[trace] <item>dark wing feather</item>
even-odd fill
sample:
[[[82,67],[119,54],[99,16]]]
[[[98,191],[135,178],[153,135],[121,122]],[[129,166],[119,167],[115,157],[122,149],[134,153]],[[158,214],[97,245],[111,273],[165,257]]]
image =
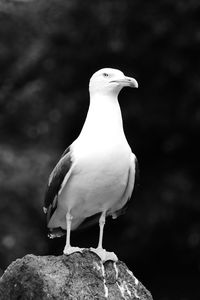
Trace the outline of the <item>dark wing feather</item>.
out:
[[[61,158],[55,167],[50,175],[48,184],[45,195],[44,206],[44,210],[47,214],[47,224],[50,219],[57,206],[57,196],[62,185],[64,179],[71,167],[72,163],[70,150],[69,146],[62,155]]]
[[[63,153],[62,152],[61,159],[63,157],[70,152],[70,147],[67,147]]]

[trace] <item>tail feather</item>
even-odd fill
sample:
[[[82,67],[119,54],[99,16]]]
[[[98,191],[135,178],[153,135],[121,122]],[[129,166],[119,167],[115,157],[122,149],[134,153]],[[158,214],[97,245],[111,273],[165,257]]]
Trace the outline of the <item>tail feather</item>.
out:
[[[63,230],[63,229],[59,227],[60,228],[55,228],[49,229],[48,237],[51,239],[58,238],[66,234],[66,230]]]
[[[65,214],[61,214],[56,210],[50,219],[48,224],[49,232],[48,237],[53,239],[54,238],[60,237],[66,234],[66,221]],[[72,221],[71,226],[71,230],[75,230],[84,220],[84,218],[73,218]]]

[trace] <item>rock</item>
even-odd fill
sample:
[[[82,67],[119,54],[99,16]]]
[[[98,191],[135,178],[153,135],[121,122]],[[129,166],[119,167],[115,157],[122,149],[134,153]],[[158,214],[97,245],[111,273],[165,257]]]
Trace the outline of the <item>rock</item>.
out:
[[[68,256],[36,256],[31,254],[15,261],[9,266],[3,275],[0,280],[0,300],[33,300],[53,300],[51,299],[62,300],[68,299],[71,300],[82,299],[86,300],[93,299],[100,300],[107,299],[111,300],[122,299],[128,300],[132,299],[143,300],[152,300],[151,294],[135,277],[123,262],[119,261],[116,263],[109,261],[103,264],[98,256],[88,250],[84,250],[83,253],[75,253]]]

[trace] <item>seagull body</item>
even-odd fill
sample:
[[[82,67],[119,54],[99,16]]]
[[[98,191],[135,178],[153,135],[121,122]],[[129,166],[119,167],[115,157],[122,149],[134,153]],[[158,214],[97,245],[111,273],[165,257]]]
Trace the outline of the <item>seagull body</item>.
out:
[[[99,221],[100,227],[99,243],[97,249],[91,248],[91,250],[98,254],[103,261],[110,259],[118,260],[113,252],[107,252],[102,248],[103,230],[106,216],[110,215],[115,218],[131,196],[134,185],[136,165],[136,157],[132,152],[124,133],[121,112],[118,100],[118,95],[121,89],[125,86],[138,87],[136,80],[125,76],[121,71],[114,69],[106,68],[98,71],[91,77],[89,86],[90,94],[90,105],[84,125],[79,136],[63,154],[60,160],[52,172],[50,176],[45,199],[45,205],[44,210],[47,214],[47,225],[51,232],[52,237],[56,236],[57,229],[67,230],[67,234],[66,245],[64,251],[65,254],[70,254],[76,251],[82,251],[77,247],[71,247],[70,242],[70,231],[77,228],[85,219],[98,213],[102,213]]]

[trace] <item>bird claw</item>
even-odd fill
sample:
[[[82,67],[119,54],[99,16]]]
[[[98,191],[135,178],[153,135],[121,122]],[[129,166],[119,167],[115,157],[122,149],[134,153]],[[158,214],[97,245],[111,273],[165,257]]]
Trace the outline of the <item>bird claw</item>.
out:
[[[109,252],[102,248],[90,248],[90,251],[96,254],[102,261],[103,262],[105,262],[109,260],[116,262],[118,261],[118,259],[114,252]]]
[[[114,252],[106,252],[106,260],[110,260],[116,262],[118,261],[118,258]]]
[[[65,255],[69,255],[74,253],[77,252],[81,252],[81,254],[83,249],[79,247],[64,246],[66,247],[64,248],[63,252]]]

